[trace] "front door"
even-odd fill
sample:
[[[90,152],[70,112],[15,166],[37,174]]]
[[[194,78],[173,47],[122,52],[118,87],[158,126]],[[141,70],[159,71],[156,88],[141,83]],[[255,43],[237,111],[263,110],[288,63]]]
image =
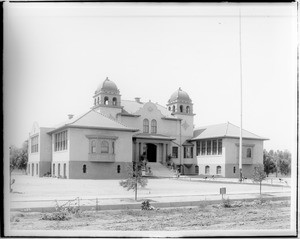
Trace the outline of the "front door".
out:
[[[157,146],[153,144],[149,144],[151,143],[147,144],[147,158],[148,162],[156,162],[156,152]]]

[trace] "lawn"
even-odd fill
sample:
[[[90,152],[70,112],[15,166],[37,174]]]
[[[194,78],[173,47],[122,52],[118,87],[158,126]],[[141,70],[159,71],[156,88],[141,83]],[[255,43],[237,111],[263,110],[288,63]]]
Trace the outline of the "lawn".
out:
[[[286,229],[290,229],[290,200],[284,200],[275,201],[267,200],[258,200],[249,201],[241,201],[229,202],[228,207],[224,207],[224,203],[203,205],[196,207],[172,208],[157,209],[148,211],[142,210],[124,210],[102,211],[80,211],[76,214],[71,213],[67,214],[70,219],[63,221],[53,221],[40,219],[46,214],[35,212],[11,212],[10,222],[11,230],[92,230],[115,231],[167,231],[190,230],[235,230]]]

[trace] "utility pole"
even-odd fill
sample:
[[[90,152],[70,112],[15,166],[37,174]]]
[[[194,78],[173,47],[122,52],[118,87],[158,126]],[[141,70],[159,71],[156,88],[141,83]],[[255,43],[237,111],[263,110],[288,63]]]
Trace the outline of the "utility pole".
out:
[[[243,84],[242,75],[242,52],[241,35],[241,9],[239,9],[239,39],[240,65],[240,132],[239,149],[239,181],[242,182],[242,144],[242,105],[243,107],[242,100],[243,102],[242,93],[242,88]]]

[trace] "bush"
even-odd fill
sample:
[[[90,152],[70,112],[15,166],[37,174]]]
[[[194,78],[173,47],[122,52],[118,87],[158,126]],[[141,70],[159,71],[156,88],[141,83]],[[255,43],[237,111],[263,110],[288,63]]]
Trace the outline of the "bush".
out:
[[[71,218],[67,215],[69,214],[65,211],[58,211],[60,212],[47,213],[42,215],[41,219],[43,220],[47,220],[62,221],[68,220]]]
[[[142,207],[141,205],[142,210],[154,210],[154,209],[153,205],[152,207],[149,200],[146,200],[142,202]]]
[[[231,208],[232,207],[231,202],[228,197],[227,199],[223,199],[222,204],[224,208]]]
[[[82,212],[79,206],[74,207],[69,205],[68,206],[62,205],[64,206],[59,206],[57,202],[56,203],[55,212],[43,214],[41,218],[43,220],[48,220],[63,221],[68,220],[70,219],[70,215],[74,214],[72,215],[80,216]]]

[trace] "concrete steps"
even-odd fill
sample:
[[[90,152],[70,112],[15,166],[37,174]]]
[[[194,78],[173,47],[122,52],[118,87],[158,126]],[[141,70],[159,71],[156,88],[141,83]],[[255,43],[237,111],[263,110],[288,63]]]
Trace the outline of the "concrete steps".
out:
[[[151,173],[146,173],[145,176],[151,176],[155,177],[166,178],[175,177],[175,172],[171,170],[165,166],[160,163],[147,162],[147,167],[150,167],[151,171]]]

